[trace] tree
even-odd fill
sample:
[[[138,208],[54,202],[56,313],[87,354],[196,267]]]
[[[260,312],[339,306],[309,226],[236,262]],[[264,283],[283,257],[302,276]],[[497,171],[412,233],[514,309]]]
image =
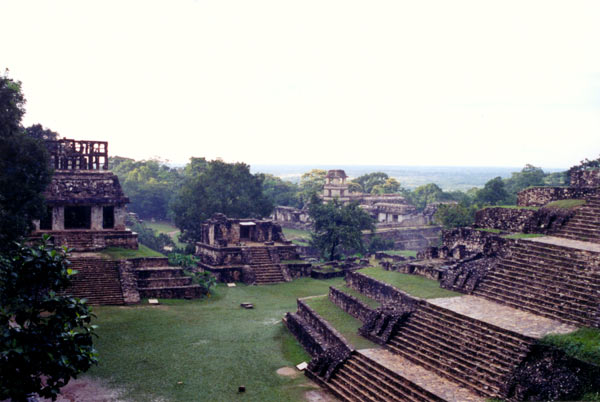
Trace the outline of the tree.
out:
[[[263,174],[252,175],[248,165],[241,163],[230,164],[218,160],[214,160],[207,163],[200,171],[190,170],[190,174],[186,176],[172,204],[175,223],[182,231],[181,239],[196,241],[201,238],[201,224],[216,212],[235,218],[261,218],[270,214],[273,208],[272,204],[263,192],[263,184],[264,178]]]
[[[387,174],[383,172],[375,172],[371,173],[365,174],[357,178],[352,180],[351,182],[359,185],[362,192],[367,193],[373,193],[374,187],[378,186],[380,187],[384,185],[389,178]]]
[[[482,205],[499,205],[507,203],[510,203],[510,194],[506,190],[505,185],[500,176],[490,180],[485,184],[483,188],[478,191],[476,197],[476,202]]]
[[[374,226],[373,220],[367,212],[360,208],[357,202],[352,202],[346,205],[341,204],[337,198],[325,204],[315,195],[311,200],[309,207],[309,214],[314,223],[314,232],[312,233],[310,242],[312,246],[320,250],[322,256],[331,260],[339,259],[340,255],[340,248],[364,252],[365,249],[362,238],[362,230],[373,230]]]
[[[265,195],[274,205],[289,206],[300,208],[303,206],[299,195],[299,188],[297,184],[285,180],[270,174],[265,174],[264,177],[263,188]]]
[[[21,126],[21,119],[24,113],[25,99],[21,92],[21,83],[4,76],[0,80],[0,251],[5,251],[13,246],[13,242],[30,233],[33,228],[32,221],[44,215],[45,209],[42,193],[49,183],[51,178],[48,153],[42,141],[29,136]]]
[[[437,185],[433,183],[429,183],[418,187],[414,190],[408,194],[408,197],[413,204],[419,211],[423,211],[428,204],[435,202],[444,201],[450,198],[446,196],[441,188]]]
[[[18,245],[16,249],[0,257],[0,354],[0,399],[11,398],[15,401],[24,401],[30,393],[55,400],[61,387],[67,384],[70,379],[87,370],[97,362],[97,355],[92,343],[94,326],[90,325],[91,315],[88,306],[81,300],[68,296],[62,296],[58,293],[69,286],[74,272],[69,269],[66,252],[57,251],[48,245],[48,237],[45,237],[39,246],[29,247]]]
[[[303,205],[308,203],[312,199],[313,195],[321,193],[325,184],[327,171],[320,169],[314,169],[310,171],[305,173],[301,177],[299,185],[299,195]]]
[[[546,176],[543,170],[528,163],[520,172],[513,172],[510,178],[504,180],[506,189],[508,193],[515,196],[515,202],[516,200],[516,196],[518,192],[526,188],[534,186],[541,186],[545,185],[544,178]]]
[[[441,224],[446,229],[469,226],[469,225],[473,224],[474,220],[475,208],[461,203],[457,204],[440,204],[434,216],[435,221]]]
[[[35,124],[25,129],[27,135],[33,138],[40,140],[56,140],[59,138],[59,134],[49,129],[45,128],[40,124]]]
[[[377,184],[373,186],[370,192],[372,194],[392,194],[400,192],[401,188],[401,184],[394,178],[387,178],[383,184]]]

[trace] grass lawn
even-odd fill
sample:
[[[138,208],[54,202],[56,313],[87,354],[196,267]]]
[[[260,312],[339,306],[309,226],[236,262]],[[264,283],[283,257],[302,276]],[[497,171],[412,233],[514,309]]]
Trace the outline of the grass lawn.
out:
[[[566,199],[564,200],[559,200],[551,202],[545,205],[545,207],[558,208],[568,209],[578,207],[586,204],[586,200],[582,199]]]
[[[248,286],[241,284],[231,289],[220,283],[211,297],[200,300],[163,300],[160,306],[139,305],[135,306],[100,306],[94,308],[99,337],[95,342],[99,351],[100,364],[89,372],[92,376],[101,377],[113,386],[125,389],[124,399],[136,401],[162,400],[175,401],[230,401],[234,400],[255,401],[301,401],[305,391],[310,390],[308,381],[302,374],[294,379],[277,375],[276,369],[308,361],[309,357],[281,321],[286,312],[296,311],[296,298],[327,293],[329,286],[341,286],[343,282],[340,278],[324,281],[303,278],[287,283],[263,286]],[[256,308],[247,311],[239,306],[243,302],[252,302]],[[245,394],[237,394],[238,385],[246,385]]]
[[[500,233],[503,232],[499,229],[489,228],[476,228],[475,230],[484,232],[495,233]]]
[[[149,257],[164,257],[166,256],[145,246],[139,243],[137,250],[114,247],[110,247],[98,252],[108,259],[115,260],[134,258]]]
[[[416,297],[428,299],[433,298],[461,296],[462,294],[444,289],[440,287],[437,281],[425,278],[420,276],[400,273],[392,271],[387,271],[379,267],[369,267],[358,271],[358,272],[389,284]]]
[[[282,228],[284,234],[288,239],[295,238],[306,238],[306,239],[310,238],[311,232],[312,231],[305,230],[286,228]]]
[[[415,259],[417,255],[417,251],[411,250],[384,250],[383,252],[390,255],[400,255],[406,257],[415,257]]]
[[[145,225],[150,228],[154,230],[158,233],[164,233],[169,235],[173,240],[178,248],[184,248],[187,244],[180,242],[178,238],[180,233],[180,230],[169,222],[156,222],[144,221]],[[174,232],[178,232],[172,235],[170,235]]]
[[[356,298],[368,305],[370,307],[374,309],[380,306],[380,303],[377,301],[368,297],[365,295],[345,285],[338,287],[339,290]]]
[[[515,234],[506,235],[501,237],[508,239],[523,239],[541,237],[546,236],[543,234],[536,234],[532,233],[528,234],[524,233],[513,233]]]
[[[327,295],[316,297],[305,300],[307,304],[317,312],[320,316],[326,320],[343,335],[346,340],[356,349],[373,348],[378,348],[379,346],[363,337],[358,334],[358,329],[362,326],[362,322],[342,310],[328,299]]]
[[[541,343],[555,346],[563,350],[569,355],[576,358],[596,365],[600,365],[600,329],[586,328],[581,328],[568,334],[558,335],[548,335],[541,339]]]

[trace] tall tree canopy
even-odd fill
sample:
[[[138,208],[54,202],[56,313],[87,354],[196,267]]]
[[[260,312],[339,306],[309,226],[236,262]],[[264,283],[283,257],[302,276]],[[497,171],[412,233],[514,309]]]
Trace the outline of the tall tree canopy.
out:
[[[500,176],[490,180],[485,184],[483,188],[478,191],[476,197],[476,202],[481,205],[499,205],[506,204],[511,202],[511,195],[507,191],[504,183]]]
[[[362,238],[362,230],[372,230],[374,226],[373,220],[369,214],[361,208],[358,203],[354,202],[345,205],[341,203],[336,199],[327,203],[323,203],[317,196],[313,196],[309,205],[309,213],[314,222],[314,231],[311,235],[311,245],[320,250],[322,257],[330,260],[334,260],[340,258],[340,249],[352,250],[364,253],[365,249]]]
[[[320,169],[314,169],[310,171],[305,173],[301,177],[299,185],[299,196],[303,204],[307,204],[312,199],[313,195],[322,193],[324,184],[325,184],[327,171]]]
[[[234,218],[261,218],[269,215],[272,211],[273,205],[263,193],[263,184],[264,178],[263,174],[251,175],[248,164],[240,163],[229,164],[218,160],[214,160],[199,168],[190,170],[172,204],[175,223],[182,231],[182,238],[191,241],[201,239],[201,224],[213,214],[218,212]]]
[[[282,179],[276,176],[269,174],[265,174],[264,177],[263,187],[265,195],[274,205],[289,206],[300,208],[302,207],[302,202],[299,193],[299,188],[297,184]]]
[[[45,210],[42,193],[50,181],[51,175],[49,167],[47,150],[41,140],[29,136],[21,125],[21,119],[24,113],[25,99],[21,91],[21,83],[13,80],[3,75],[0,79],[0,251],[10,248],[15,240],[30,233],[33,227],[32,221],[41,217]]]
[[[380,187],[384,185],[389,178],[387,174],[383,172],[374,172],[372,173],[368,173],[351,180],[351,183],[357,184],[359,187],[361,192],[368,193],[372,193],[375,187]],[[357,188],[353,185],[352,187],[353,191]],[[379,193],[376,190],[375,193]]]

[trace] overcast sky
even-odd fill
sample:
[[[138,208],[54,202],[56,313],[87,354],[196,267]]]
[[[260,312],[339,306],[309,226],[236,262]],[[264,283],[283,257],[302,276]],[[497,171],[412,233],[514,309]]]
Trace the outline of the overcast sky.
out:
[[[157,156],[183,163],[191,156],[267,164],[344,164],[516,166],[568,167],[600,153],[600,1],[349,1],[220,0],[210,1],[54,1],[0,0],[2,19],[0,26],[0,69],[9,68],[11,78],[21,80],[27,101],[26,125],[40,123],[68,138],[108,140],[110,154],[142,159]]]

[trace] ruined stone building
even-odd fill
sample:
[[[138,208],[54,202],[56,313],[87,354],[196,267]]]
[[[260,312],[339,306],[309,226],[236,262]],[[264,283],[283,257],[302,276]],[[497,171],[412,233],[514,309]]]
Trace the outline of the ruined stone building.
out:
[[[229,282],[240,281],[259,284],[280,282],[292,280],[284,265],[279,263],[283,260],[289,260],[299,258],[295,248],[285,237],[280,226],[269,220],[227,218],[224,214],[217,214],[202,224],[202,230],[201,241],[196,243],[196,254],[199,258],[201,267],[215,274],[220,281]]]
[[[43,234],[49,234],[57,245],[65,245],[77,251],[87,251],[100,250],[110,246],[137,249],[137,235],[125,228],[126,204],[130,201],[123,193],[117,176],[108,170],[108,143],[100,141],[79,141],[67,139],[47,141],[54,173],[50,184],[44,192],[48,211],[43,219],[34,222],[35,230],[32,237],[39,237]]]
[[[343,203],[358,202],[360,206],[372,216],[376,223],[376,235],[383,238],[393,240],[397,248],[419,250],[437,243],[441,232],[439,227],[434,224],[433,217],[438,204],[428,206],[425,211],[420,212],[402,196],[398,194],[384,194],[378,195],[353,192],[349,191],[349,185],[346,181],[347,176],[344,170],[329,170],[326,175],[326,181],[323,188],[322,198],[325,203],[337,199]],[[311,226],[310,218],[307,211],[289,207],[277,206],[274,211],[272,218],[284,227],[310,230]],[[368,239],[372,234],[364,234]]]
[[[206,290],[192,283],[191,277],[185,276],[180,268],[169,267],[167,258],[137,258],[114,260],[99,252],[109,247],[138,249],[137,234],[125,228],[126,204],[130,201],[123,192],[117,176],[108,169],[108,143],[101,141],[80,141],[67,139],[46,142],[50,155],[51,166],[54,170],[52,179],[44,193],[48,213],[40,220],[34,222],[35,228],[29,239],[34,241],[47,233],[56,246],[68,246],[72,251],[69,258],[72,267],[78,271],[74,278],[72,287],[66,291],[74,296],[87,299],[90,304],[117,304],[136,303],[146,297],[183,298],[200,297]]]

